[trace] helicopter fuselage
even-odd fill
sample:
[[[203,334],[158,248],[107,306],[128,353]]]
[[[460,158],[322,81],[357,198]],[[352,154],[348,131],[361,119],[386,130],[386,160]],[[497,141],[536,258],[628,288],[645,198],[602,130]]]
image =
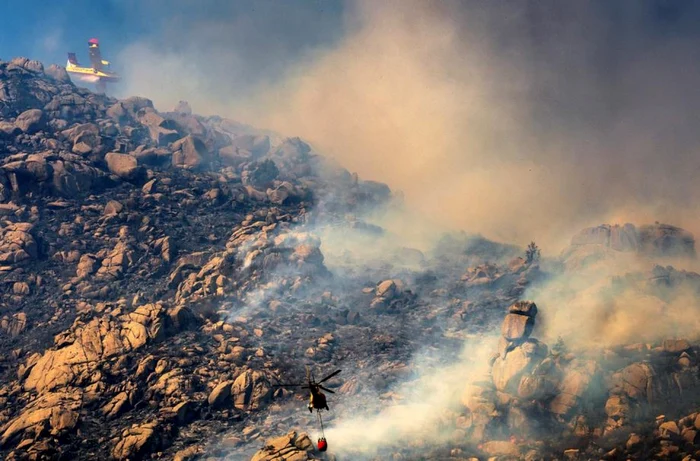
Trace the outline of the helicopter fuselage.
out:
[[[313,411],[313,409],[320,410],[322,409],[329,410],[326,399],[325,395],[319,390],[312,387],[310,391],[309,405],[308,406],[310,411]]]

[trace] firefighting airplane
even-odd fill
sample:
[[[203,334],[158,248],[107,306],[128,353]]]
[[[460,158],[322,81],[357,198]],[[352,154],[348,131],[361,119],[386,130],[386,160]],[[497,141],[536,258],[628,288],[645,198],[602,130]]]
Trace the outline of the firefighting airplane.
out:
[[[66,72],[82,81],[96,84],[98,92],[104,93],[106,89],[106,83],[111,82],[116,82],[120,80],[119,75],[108,70],[109,62],[102,59],[97,38],[91,38],[88,42],[91,67],[81,67],[77,60],[76,54],[72,52],[68,53],[68,61],[66,67]]]

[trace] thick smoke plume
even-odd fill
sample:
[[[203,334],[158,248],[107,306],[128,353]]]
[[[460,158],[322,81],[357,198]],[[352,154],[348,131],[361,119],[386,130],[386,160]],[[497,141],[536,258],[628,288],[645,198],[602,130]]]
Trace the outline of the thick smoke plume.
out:
[[[654,3],[466,2],[362,2],[345,4],[342,36],[327,33],[328,40],[306,44],[293,62],[265,67],[266,56],[271,63],[288,50],[270,39],[259,44],[241,39],[240,30],[257,31],[249,23],[277,33],[280,15],[267,14],[267,25],[252,11],[237,11],[235,17],[193,18],[189,28],[179,28],[181,47],[139,43],[123,52],[133,71],[128,93],[153,93],[157,104],[167,107],[186,96],[199,112],[215,112],[305,138],[361,176],[381,180],[406,193],[406,201],[432,222],[522,244],[536,237],[546,253],[557,252],[575,229],[610,220],[637,221],[661,220],[694,229],[699,190],[696,186],[698,133],[691,121],[699,105],[697,53],[692,25],[699,12],[695,6],[668,6],[664,9]],[[293,20],[313,31],[327,27],[326,17],[306,10],[308,22],[296,15]],[[167,70],[154,91],[143,72],[155,63]],[[244,69],[270,70],[253,81]],[[301,28],[284,30],[296,39]]]
[[[669,338],[683,338],[693,340],[700,338],[700,305],[697,282],[683,283],[660,288],[652,284],[654,268],[672,264],[677,269],[697,270],[697,261],[677,259],[662,261],[647,258],[634,254],[620,253],[609,259],[595,263],[587,264],[574,270],[559,273],[542,285],[534,287],[525,294],[527,298],[536,300],[542,314],[538,319],[536,336],[552,345],[560,336],[571,346],[580,350],[597,350],[601,348],[636,343],[656,343]]]
[[[417,377],[397,387],[391,391],[403,398],[399,403],[387,406],[372,414],[362,414],[354,405],[347,405],[344,412],[334,419],[339,422],[326,430],[326,435],[333,444],[333,452],[345,459],[361,459],[377,455],[380,451],[411,447],[418,450],[442,445],[453,436],[453,429],[443,423],[449,413],[462,410],[460,400],[470,383],[485,379],[489,369],[488,358],[496,348],[497,338],[477,338],[467,341],[458,362],[445,364],[436,351],[418,354],[410,366],[415,370]]]

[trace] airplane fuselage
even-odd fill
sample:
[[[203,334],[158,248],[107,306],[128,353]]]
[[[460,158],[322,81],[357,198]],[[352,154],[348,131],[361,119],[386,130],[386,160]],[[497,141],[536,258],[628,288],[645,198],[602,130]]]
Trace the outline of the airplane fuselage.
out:
[[[116,82],[120,80],[120,77],[113,73],[95,69],[90,67],[86,67],[78,66],[68,62],[66,66],[66,71],[84,81],[94,82],[98,81],[111,82]]]

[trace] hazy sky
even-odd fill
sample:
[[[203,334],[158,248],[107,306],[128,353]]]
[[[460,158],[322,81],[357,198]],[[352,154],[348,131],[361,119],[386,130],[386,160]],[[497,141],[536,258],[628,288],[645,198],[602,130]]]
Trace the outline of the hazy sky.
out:
[[[247,82],[278,72],[312,47],[331,44],[343,34],[342,1],[338,0],[109,0],[79,0],[57,1],[31,0],[4,0],[2,7],[3,24],[0,30],[0,59],[7,60],[16,56],[26,56],[47,63],[65,63],[68,50],[76,52],[80,61],[87,61],[87,40],[92,37],[100,38],[104,58],[111,60],[114,70],[128,70],[130,63],[117,59],[125,48],[138,44],[156,47],[166,53],[189,49],[195,41],[197,46],[204,46],[203,54],[234,47],[242,52],[247,59],[245,78]]]
[[[232,101],[247,96],[250,88],[284,79],[300,60],[321,50],[331,48],[351,33],[358,3],[353,0],[91,0],[50,1],[38,0],[5,0],[2,7],[4,19],[0,32],[0,60],[22,55],[48,63],[65,63],[67,51],[76,51],[80,60],[87,61],[86,44],[88,38],[99,37],[105,58],[111,60],[114,69],[129,74],[136,66],[159,65],[158,58],[178,56],[191,60],[200,70],[197,76],[200,86],[213,87]],[[690,48],[700,49],[700,3],[692,0],[595,0],[591,1],[507,0],[492,2],[477,0],[435,0],[396,2],[376,2],[394,5],[396,17],[413,11],[417,14],[450,16],[446,27],[456,28],[459,35],[474,25],[475,19],[482,19],[491,51],[502,59],[517,61],[521,69],[546,84],[532,90],[540,91],[538,104],[547,112],[583,97],[602,99],[613,111],[618,89],[615,85],[622,69],[657,52],[659,44],[675,40]],[[585,118],[600,121],[598,107],[591,108],[592,114],[578,106],[575,114],[570,114],[571,124]],[[605,82],[608,92],[590,91],[591,76]],[[134,57],[150,56],[151,61],[129,61]],[[133,84],[115,88],[116,93],[133,88]],[[700,56],[696,51],[687,57],[691,61]],[[585,68],[583,73],[570,72],[577,67]],[[419,14],[416,3],[424,6]],[[554,69],[560,77],[551,78]]]

